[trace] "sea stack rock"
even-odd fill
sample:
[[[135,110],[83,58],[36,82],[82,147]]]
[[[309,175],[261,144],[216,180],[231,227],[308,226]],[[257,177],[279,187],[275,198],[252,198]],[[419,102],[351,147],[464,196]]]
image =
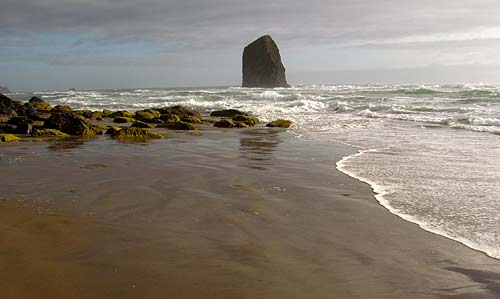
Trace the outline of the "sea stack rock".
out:
[[[260,87],[264,88],[285,87],[290,87],[286,80],[285,72],[285,68],[282,63],[280,54],[277,45],[269,35],[264,35],[253,42],[244,48],[243,57],[243,76],[242,87]]]

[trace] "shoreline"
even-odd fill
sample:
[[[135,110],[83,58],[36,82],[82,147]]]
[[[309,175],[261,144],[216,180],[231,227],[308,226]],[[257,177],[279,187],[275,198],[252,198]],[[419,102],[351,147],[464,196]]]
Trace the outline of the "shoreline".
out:
[[[354,154],[358,149],[340,144],[329,144],[298,139],[283,131],[257,127],[243,130],[200,130],[202,136],[179,135],[145,144],[123,144],[103,138],[71,147],[45,148],[44,144],[36,144],[28,150],[23,146],[8,145],[3,162],[22,158],[6,168],[7,186],[4,192],[5,197],[36,199],[33,203],[47,203],[68,211],[69,219],[82,222],[87,231],[78,235],[78,228],[61,229],[59,240],[76,235],[69,245],[77,248],[78,254],[64,252],[62,261],[57,247],[49,269],[35,263],[25,265],[26,273],[44,271],[50,282],[54,270],[83,275],[76,278],[67,277],[71,286],[47,289],[47,298],[61,298],[79,288],[81,296],[105,294],[124,298],[159,297],[166,294],[179,298],[217,297],[222,298],[402,298],[495,298],[500,294],[495,273],[500,272],[500,262],[449,239],[429,232],[392,214],[374,199],[370,186],[336,169],[341,158]],[[37,247],[36,242],[52,239],[45,229],[56,226],[53,216],[42,215],[43,224],[37,240],[27,237],[23,253]],[[98,274],[102,269],[122,269],[108,277]],[[23,277],[5,277],[5,284],[14,279],[19,283]],[[92,272],[98,281],[82,279]],[[80,245],[87,238],[94,240],[91,245]],[[51,172],[43,172],[44,165],[51,165]],[[2,254],[0,266],[9,258]],[[35,277],[33,290],[41,283]],[[100,286],[92,295],[90,286]],[[0,213],[14,215],[0,207]],[[71,173],[79,179],[72,180],[67,173]],[[21,233],[31,227],[20,226]],[[57,182],[66,188],[50,185]]]

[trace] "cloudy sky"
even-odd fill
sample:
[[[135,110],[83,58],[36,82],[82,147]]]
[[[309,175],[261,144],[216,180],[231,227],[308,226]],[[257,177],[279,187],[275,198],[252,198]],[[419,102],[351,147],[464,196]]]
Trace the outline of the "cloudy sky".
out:
[[[241,80],[241,53],[244,46],[263,34],[271,34],[280,48],[291,84],[330,83],[479,83],[500,83],[500,0],[272,0],[2,0],[0,12],[0,84],[15,90],[82,89],[140,87],[239,85]]]

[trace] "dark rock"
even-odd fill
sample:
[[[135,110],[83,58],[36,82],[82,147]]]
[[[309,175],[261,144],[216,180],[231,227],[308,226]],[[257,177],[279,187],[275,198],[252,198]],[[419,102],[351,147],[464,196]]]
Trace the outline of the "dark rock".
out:
[[[268,127],[274,127],[289,128],[293,123],[292,121],[283,119],[278,119],[276,120],[271,122],[266,125]]]
[[[243,54],[243,78],[242,87],[261,87],[265,88],[284,87],[290,87],[286,80],[285,72],[285,68],[282,63],[280,54],[277,45],[269,35],[264,35],[247,46],[245,48]]]
[[[52,109],[51,105],[42,99],[37,97],[32,97],[29,101],[29,105],[33,107],[35,110],[44,111],[49,111]]]
[[[89,129],[91,129],[88,124],[88,120],[80,115],[73,113],[61,113],[59,114],[53,114],[50,118],[45,121],[45,127],[47,128],[56,129],[70,135],[74,135],[87,136],[91,135]]]
[[[14,116],[18,116],[17,111],[21,106],[22,108],[22,103],[15,101],[12,100],[8,97],[0,93],[0,116],[3,116],[9,118]]]
[[[236,115],[247,115],[247,113],[234,109],[227,109],[225,110],[221,110],[213,111],[210,115],[210,116],[215,117],[233,117]]]
[[[14,131],[15,134],[31,134],[32,130],[32,125],[28,123],[23,123],[18,125]]]
[[[161,113],[157,111],[153,110],[145,110],[141,111],[137,111],[135,114],[134,118],[140,121],[148,123],[154,123],[155,121],[155,119],[159,119],[161,115]]]
[[[25,123],[30,123],[30,119],[24,116],[15,116],[17,117],[13,117],[6,123],[13,125],[18,126]]]
[[[8,124],[4,124],[0,123],[0,133],[14,133],[14,132],[16,128],[16,126]]]
[[[113,122],[116,123],[125,123],[134,122],[135,120],[134,118],[126,117],[119,116],[119,117],[114,118]]]

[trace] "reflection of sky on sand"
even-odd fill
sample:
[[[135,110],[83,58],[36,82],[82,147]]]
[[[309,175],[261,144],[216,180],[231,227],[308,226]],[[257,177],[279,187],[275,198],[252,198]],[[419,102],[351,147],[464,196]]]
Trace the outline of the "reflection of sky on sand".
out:
[[[259,170],[267,170],[272,164],[272,155],[278,144],[282,142],[279,136],[279,132],[275,129],[264,129],[260,128],[258,129],[243,130],[241,133],[239,150],[240,154],[239,157],[243,159],[243,163],[242,166]]]

